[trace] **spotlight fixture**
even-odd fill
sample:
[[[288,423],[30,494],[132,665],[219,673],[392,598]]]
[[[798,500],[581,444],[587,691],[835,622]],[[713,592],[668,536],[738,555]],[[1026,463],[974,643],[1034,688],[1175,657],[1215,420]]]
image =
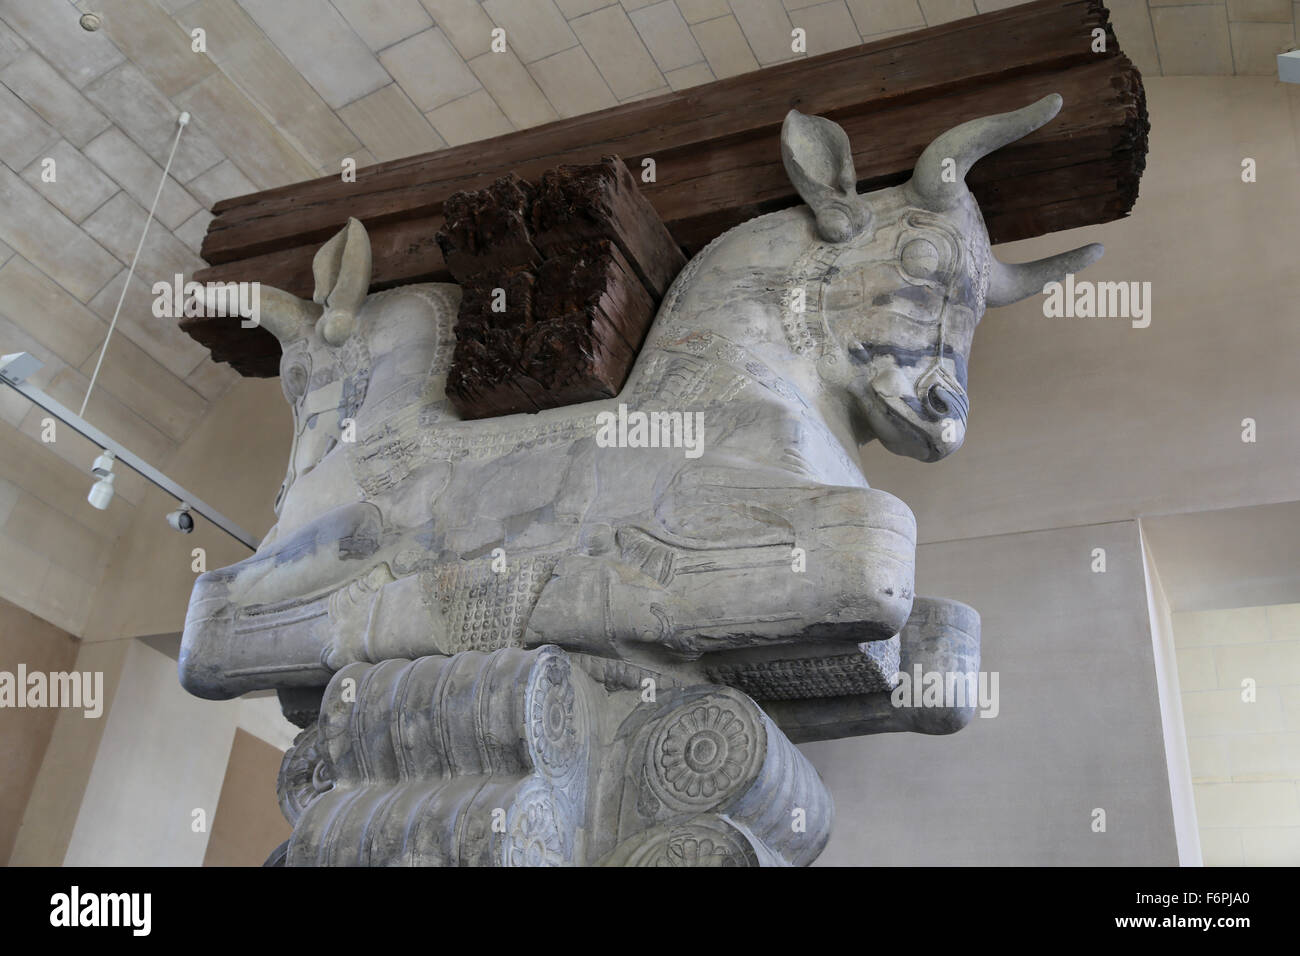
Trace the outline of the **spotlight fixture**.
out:
[[[194,530],[195,524],[188,504],[182,502],[181,507],[177,510],[170,513],[165,517],[169,526],[179,532],[187,534]]]
[[[79,19],[80,27],[88,32],[94,32],[99,30],[103,19],[99,13],[89,12],[82,15]]]
[[[115,454],[105,449],[95,460],[92,466],[91,473],[98,479],[92,487],[88,495],[88,502],[101,511],[107,509],[114,496],[114,482],[115,476],[112,471]]]

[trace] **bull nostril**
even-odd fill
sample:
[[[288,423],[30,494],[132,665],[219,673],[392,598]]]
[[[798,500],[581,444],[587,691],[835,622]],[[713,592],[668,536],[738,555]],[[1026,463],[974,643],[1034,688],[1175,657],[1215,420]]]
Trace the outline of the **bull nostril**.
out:
[[[932,410],[940,415],[947,414],[950,410],[950,404],[948,400],[951,396],[948,390],[937,384],[931,386],[927,392],[927,403]]]

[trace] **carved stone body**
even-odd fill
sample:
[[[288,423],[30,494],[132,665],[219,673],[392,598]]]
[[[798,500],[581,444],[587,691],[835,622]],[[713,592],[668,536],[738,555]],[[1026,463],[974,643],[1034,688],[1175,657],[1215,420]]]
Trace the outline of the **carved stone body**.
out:
[[[964,124],[932,143],[906,186],[858,195],[845,133],[827,120],[790,113],[781,139],[787,170],[809,205],[759,217],[725,233],[693,259],[673,283],[627,383],[616,400],[461,423],[443,393],[459,290],[448,284],[413,285],[369,296],[369,244],[355,219],[317,255],[317,304],[265,289],[262,320],[283,342],[281,377],[297,430],[276,527],[251,559],[199,577],[191,601],[180,662],[182,683],[197,695],[219,699],[259,688],[319,688],[327,685],[315,753],[328,787],[300,810],[287,862],[660,862],[710,846],[737,862],[809,862],[829,834],[829,800],[814,773],[760,708],[728,683],[779,701],[802,738],[891,730],[952,732],[969,714],[892,719],[880,709],[904,657],[926,666],[978,667],[978,618],[954,602],[913,602],[915,521],[903,501],[866,485],[855,450],[875,438],[897,453],[935,461],[961,446],[968,412],[966,365],[974,329],[987,305],[1008,304],[1098,257],[1096,245],[1020,267],[998,263],[962,176],[977,158],[1045,123],[1060,107],[1056,96],[1021,110]],[[650,769],[675,720],[688,726],[698,768],[712,767],[735,720],[749,742],[742,785],[722,799],[660,812],[674,800]],[[559,785],[524,715],[540,691],[520,689],[562,669],[582,770]],[[633,413],[676,424],[702,423],[702,443],[687,447],[608,447],[609,422]],[[355,729],[395,726],[394,700],[414,714],[438,710],[442,736],[405,740],[410,726],[370,742]],[[539,826],[562,834],[525,850],[511,836]],[[401,685],[402,694],[370,688],[344,707],[345,677],[367,688]],[[784,831],[795,810],[816,815],[797,840]],[[484,799],[505,814],[506,830],[493,830]],[[955,653],[934,634],[961,634]],[[483,697],[456,697],[456,679]]]

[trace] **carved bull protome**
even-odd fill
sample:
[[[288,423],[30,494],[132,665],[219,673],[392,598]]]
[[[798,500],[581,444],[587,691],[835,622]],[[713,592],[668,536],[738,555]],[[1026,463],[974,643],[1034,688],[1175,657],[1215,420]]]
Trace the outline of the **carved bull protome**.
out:
[[[250,559],[200,576],[193,590],[180,662],[182,684],[199,697],[225,698],[259,688],[320,687],[349,662],[548,644],[654,669],[699,667],[714,652],[811,641],[857,644],[898,635],[912,610],[915,523],[905,503],[866,484],[856,450],[876,438],[892,452],[934,462],[962,445],[969,408],[965,379],[972,334],[986,307],[1014,303],[1101,256],[1096,244],[1027,264],[1007,265],[993,257],[981,215],[963,177],[977,159],[1049,122],[1062,103],[1052,94],[1019,110],[969,121],[940,136],[924,151],[906,185],[858,195],[847,134],[829,119],[789,112],[780,139],[786,169],[807,205],[760,216],[722,234],[691,260],[670,289],[622,392],[615,399],[478,421],[460,422],[443,394],[459,291],[453,284],[419,284],[368,295],[371,259],[365,228],[354,219],[315,256],[315,301],[263,288],[260,321],[282,344],[281,382],[295,417],[289,470],[275,505],[279,521]],[[622,407],[639,412],[703,414],[703,453],[689,458],[680,447],[603,447],[596,442],[598,416]]]
[[[806,205],[757,217],[719,236],[689,262],[669,290],[621,394],[611,400],[461,422],[444,394],[460,291],[452,284],[417,284],[368,295],[372,257],[365,229],[354,219],[316,254],[314,302],[263,288],[260,320],[282,343],[281,382],[295,419],[288,472],[275,505],[279,520],[252,557],[196,580],[179,657],[182,684],[195,695],[220,699],[267,687],[308,703],[297,716],[306,731],[287,758],[278,791],[295,833],[279,858],[291,863],[810,862],[829,838],[831,802],[816,773],[790,741],[903,730],[949,734],[971,719],[973,701],[901,710],[889,698],[901,670],[969,674],[978,669],[978,615],[960,603],[913,596],[916,521],[903,501],[867,486],[856,449],[875,439],[896,453],[934,462],[961,447],[970,410],[965,379],[973,332],[986,307],[1008,305],[1097,260],[1098,244],[1018,266],[998,262],[964,175],[980,157],[1039,128],[1059,111],[1054,94],[1019,110],[974,120],[942,134],[922,154],[907,184],[859,195],[846,133],[827,119],[790,112],[781,131],[784,165]],[[631,440],[624,423],[644,414],[656,433]],[[668,425],[702,423],[688,448]],[[790,806],[807,814],[807,829],[789,827]]]

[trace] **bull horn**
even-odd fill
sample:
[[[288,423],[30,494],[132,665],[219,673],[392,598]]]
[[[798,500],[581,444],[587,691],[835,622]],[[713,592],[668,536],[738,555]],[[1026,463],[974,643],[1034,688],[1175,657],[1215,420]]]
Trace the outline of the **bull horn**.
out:
[[[320,309],[312,303],[279,289],[258,283],[257,315],[242,316],[255,320],[259,326],[271,332],[283,346],[310,333],[320,315]],[[221,292],[211,284],[204,287],[203,298],[208,314],[218,314],[222,309]]]
[[[941,134],[926,148],[917,162],[907,189],[917,203],[925,208],[938,212],[950,210],[968,194],[965,177],[969,170],[980,158],[1022,137],[1044,125],[1058,114],[1063,101],[1060,95],[1053,93],[1019,110],[982,117],[959,125]],[[950,158],[954,163],[956,176],[944,176],[944,162]]]
[[[986,302],[988,307],[1001,307],[1041,292],[1047,283],[1059,280],[1068,273],[1076,273],[1101,258],[1105,248],[1099,243],[1092,243],[1075,249],[1033,261],[1017,264],[1003,263],[994,258],[990,264],[990,276]]]

